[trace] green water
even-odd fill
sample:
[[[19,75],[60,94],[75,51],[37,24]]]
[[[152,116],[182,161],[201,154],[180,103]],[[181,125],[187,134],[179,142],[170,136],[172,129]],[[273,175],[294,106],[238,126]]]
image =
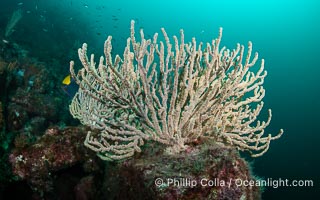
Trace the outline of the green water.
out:
[[[93,0],[89,1],[53,0],[50,1],[35,1],[25,2],[22,6],[25,12],[37,13],[47,18],[34,26],[44,26],[35,28],[35,33],[43,31],[50,35],[56,35],[54,42],[66,45],[65,49],[76,48],[67,45],[69,40],[78,40],[80,46],[82,42],[88,42],[90,49],[98,56],[102,54],[103,43],[107,35],[113,35],[114,52],[122,54],[126,39],[129,35],[130,19],[136,19],[136,28],[144,28],[146,37],[151,37],[154,32],[160,32],[160,27],[165,27],[168,35],[178,35],[181,28],[185,31],[186,40],[196,37],[197,41],[207,42],[216,37],[218,33],[219,27],[223,27],[223,33],[222,44],[231,49],[235,47],[237,43],[247,45],[248,41],[253,41],[253,50],[259,52],[259,59],[264,58],[268,75],[265,81],[266,96],[264,99],[265,105],[260,118],[265,119],[269,107],[273,112],[273,118],[270,125],[266,131],[275,134],[282,128],[285,132],[281,139],[272,142],[270,149],[263,157],[252,159],[254,173],[263,178],[298,180],[313,180],[314,187],[281,187],[277,188],[267,187],[262,199],[320,199],[320,133],[319,129],[320,121],[320,77],[320,11],[320,1],[314,0],[236,0],[194,0],[160,0],[130,0]],[[76,54],[67,55],[61,56],[67,66],[70,59],[78,60]],[[60,15],[52,26],[48,22],[48,18],[56,15]],[[72,38],[66,38],[68,31],[75,31],[79,34]],[[63,28],[57,29],[58,23],[64,23]],[[64,74],[68,73],[68,67],[63,70]],[[34,43],[41,43],[34,37]],[[2,12],[8,11],[2,6]],[[34,25],[30,21],[29,28]],[[16,1],[15,6],[20,2]],[[15,8],[11,6],[11,11]]]

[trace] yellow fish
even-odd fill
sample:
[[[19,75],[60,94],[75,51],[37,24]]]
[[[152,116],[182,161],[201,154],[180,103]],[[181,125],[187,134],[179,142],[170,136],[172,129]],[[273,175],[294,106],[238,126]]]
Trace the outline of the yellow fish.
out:
[[[71,76],[69,75],[67,76],[63,79],[62,84],[67,85],[69,85],[71,82]]]
[[[72,75],[68,75],[63,79],[62,84],[63,84],[61,88],[62,88],[62,89],[69,97],[73,98],[77,91],[78,91],[79,87],[71,76]]]

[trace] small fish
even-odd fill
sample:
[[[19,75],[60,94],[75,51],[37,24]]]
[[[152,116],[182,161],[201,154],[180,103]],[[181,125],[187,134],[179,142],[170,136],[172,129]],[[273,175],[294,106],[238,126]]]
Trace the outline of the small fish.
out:
[[[17,5],[19,6],[23,5],[23,2],[19,2]]]
[[[2,39],[3,43],[8,44],[10,42],[7,40],[3,39],[3,41]]]
[[[86,8],[90,7],[86,4],[84,4],[84,7]]]
[[[79,87],[71,76],[72,75],[68,75],[63,79],[62,84],[63,84],[62,87],[61,87],[64,92],[71,98],[73,98],[77,91],[78,91]]]
[[[48,32],[48,29],[43,28],[42,30],[45,32]]]

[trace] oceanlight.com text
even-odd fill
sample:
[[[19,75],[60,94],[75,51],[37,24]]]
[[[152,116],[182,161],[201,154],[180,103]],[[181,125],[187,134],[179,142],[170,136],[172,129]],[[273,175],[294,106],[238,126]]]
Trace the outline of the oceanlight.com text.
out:
[[[274,188],[285,187],[313,187],[314,185],[313,180],[292,180],[279,178],[277,179],[273,179],[271,178],[254,180],[252,179],[248,180],[238,179],[227,179],[229,180],[214,178],[216,179],[201,178],[203,179],[181,178],[156,178],[154,183],[158,187],[191,187],[191,188],[199,186],[202,187],[235,187],[233,186],[240,187],[270,187]]]

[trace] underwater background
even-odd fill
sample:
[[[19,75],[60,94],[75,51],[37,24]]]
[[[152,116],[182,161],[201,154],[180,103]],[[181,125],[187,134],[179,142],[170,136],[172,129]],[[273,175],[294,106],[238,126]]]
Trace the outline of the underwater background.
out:
[[[209,42],[218,36],[219,27],[223,27],[222,45],[230,49],[235,48],[237,43],[245,45],[252,40],[254,52],[259,52],[259,59],[265,59],[265,68],[268,72],[264,85],[266,92],[264,108],[260,115],[261,119],[267,119],[267,109],[272,108],[272,120],[265,132],[276,134],[280,128],[284,128],[284,135],[278,140],[272,142],[267,153],[259,158],[249,158],[244,152],[244,156],[252,165],[252,170],[255,175],[264,179],[313,180],[313,186],[305,187],[266,187],[261,199],[320,199],[320,86],[319,82],[320,66],[319,58],[320,52],[320,2],[316,0],[228,0],[224,1],[210,0],[151,0],[58,0],[0,0],[0,39],[2,56],[9,60],[16,55],[8,53],[8,48],[20,49],[19,53],[35,59],[47,67],[48,73],[53,74],[53,78],[38,81],[49,81],[44,89],[57,100],[54,116],[42,114],[50,119],[42,123],[42,130],[55,124],[66,126],[78,124],[68,113],[68,105],[70,101],[69,93],[61,91],[62,81],[69,73],[69,60],[75,60],[77,66],[81,67],[78,59],[77,50],[84,42],[88,43],[89,52],[99,56],[103,54],[103,44],[108,35],[113,35],[113,53],[122,56],[126,41],[130,34],[130,19],[136,20],[136,29],[144,28],[146,38],[151,38],[155,32],[160,32],[161,27],[165,28],[169,36],[178,35],[180,29],[184,29],[185,41],[190,41],[193,36],[199,42]],[[4,31],[12,13],[17,10],[21,10],[22,16],[10,36],[6,37]],[[1,137],[2,153],[12,148],[12,141],[5,144],[4,140],[14,140],[7,135],[21,129],[22,124],[20,128],[8,128],[6,135]],[[6,98],[10,98],[10,85],[9,90],[0,92],[3,105]],[[16,76],[27,75],[25,70],[16,70]],[[1,178],[3,190],[6,186],[6,178]],[[5,158],[0,161],[5,163]]]

